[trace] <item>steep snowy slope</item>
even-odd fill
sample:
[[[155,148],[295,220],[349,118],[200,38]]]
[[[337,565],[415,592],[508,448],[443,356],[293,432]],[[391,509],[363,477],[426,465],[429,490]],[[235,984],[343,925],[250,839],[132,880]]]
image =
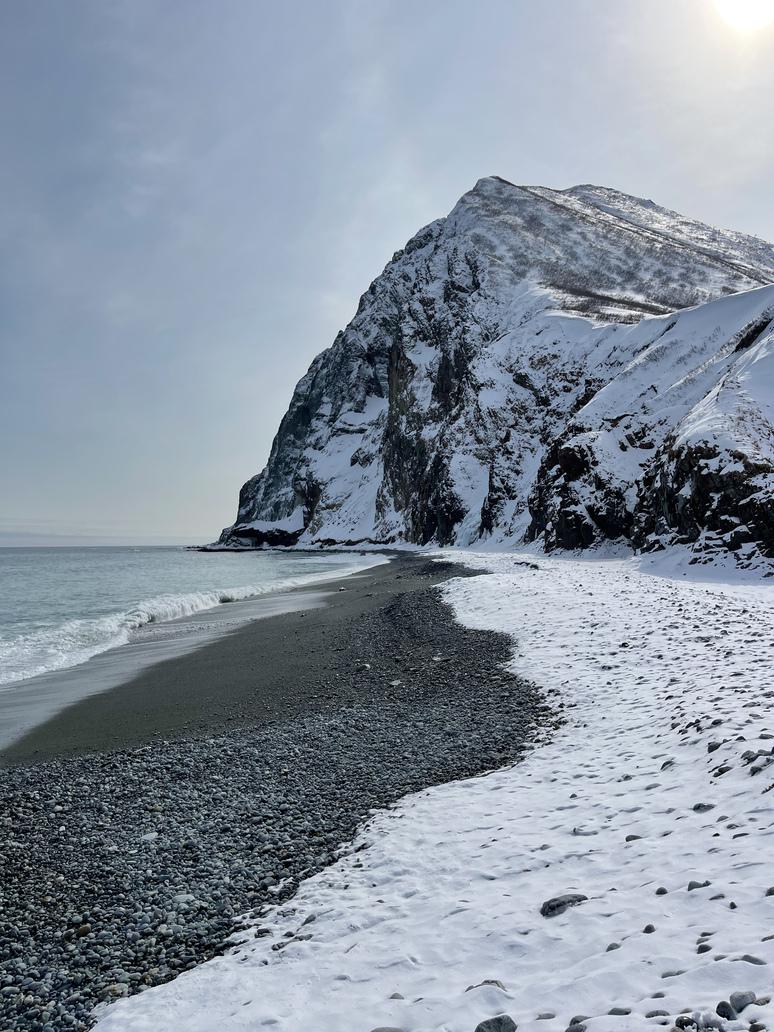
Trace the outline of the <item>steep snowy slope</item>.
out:
[[[644,320],[635,327],[617,328],[609,337],[617,343],[619,354],[636,356],[570,419],[545,456],[529,503],[533,518],[526,537],[542,536],[547,547],[582,548],[602,536],[632,538],[640,547],[654,547],[666,540],[697,540],[710,545],[704,529],[734,533],[725,544],[735,547],[753,540],[768,541],[771,532],[757,516],[744,543],[736,512],[749,494],[758,494],[766,484],[755,485],[755,479],[772,473],[772,399],[764,381],[774,382],[766,357],[774,336],[774,286],[727,297],[669,317]],[[722,514],[732,515],[731,523],[723,523]]]
[[[768,397],[748,389],[767,363],[758,358],[774,308],[774,247],[757,239],[711,229],[642,200],[589,185],[566,191],[516,186],[491,177],[480,181],[447,216],[423,229],[394,257],[363,297],[353,320],[300,380],[278,432],[265,470],[242,487],[237,522],[222,533],[220,546],[397,542],[469,544],[483,538],[512,542],[543,535],[547,547],[575,547],[618,535],[651,546],[671,533],[704,543],[768,543],[756,528],[766,514],[770,452]],[[758,496],[744,531],[717,523],[723,508],[676,500],[711,486],[688,473],[711,425],[719,456],[738,452],[749,459],[731,493],[737,498],[750,486]],[[712,407],[713,416],[693,411],[701,404]],[[734,542],[718,535],[736,529]]]

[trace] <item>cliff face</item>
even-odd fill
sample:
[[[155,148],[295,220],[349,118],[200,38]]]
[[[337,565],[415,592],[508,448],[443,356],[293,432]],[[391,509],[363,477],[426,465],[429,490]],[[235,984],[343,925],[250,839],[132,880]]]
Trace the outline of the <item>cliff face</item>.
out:
[[[484,539],[505,543],[540,538],[547,547],[582,547],[602,538],[624,538],[641,548],[680,538],[711,547],[772,550],[770,394],[753,388],[770,374],[774,305],[774,247],[756,239],[719,231],[615,191],[586,186],[565,191],[520,187],[492,178],[481,180],[448,215],[421,230],[391,261],[362,297],[354,319],[300,380],[274,441],[266,468],[242,487],[236,523],[221,534],[221,547],[411,542],[468,545]]]

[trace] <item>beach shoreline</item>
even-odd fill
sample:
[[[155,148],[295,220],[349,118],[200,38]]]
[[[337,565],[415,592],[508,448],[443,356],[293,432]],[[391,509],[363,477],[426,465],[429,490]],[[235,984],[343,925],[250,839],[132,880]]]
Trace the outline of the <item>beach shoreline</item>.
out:
[[[412,556],[342,580],[322,607],[256,621],[196,651],[149,668],[130,683],[73,705],[4,751],[0,776],[0,811],[10,845],[0,855],[0,940],[12,943],[12,953],[0,965],[0,977],[23,985],[31,1006],[52,1029],[87,1029],[94,1005],[158,985],[222,952],[247,916],[293,895],[301,881],[330,864],[373,810],[391,805],[409,793],[519,761],[536,736],[560,723],[535,687],[507,671],[514,647],[508,635],[462,628],[436,587],[451,577],[476,575],[460,566]],[[0,997],[0,1027],[19,1030],[31,1027],[19,996]]]
[[[437,573],[425,557],[398,555],[391,562],[325,581],[266,595],[252,602],[233,603],[233,607],[255,607],[254,617],[195,643],[170,641],[171,653],[146,665],[134,661],[131,646],[122,646],[50,678],[53,685],[90,678],[92,668],[98,672],[96,690],[83,692],[0,749],[0,767],[141,747],[162,739],[171,740],[217,734],[242,726],[262,726],[269,722],[327,709],[339,702],[329,689],[317,689],[332,663],[328,638],[334,629],[351,625],[363,614],[373,611],[393,596],[449,576],[440,566]],[[98,671],[110,662],[113,678],[107,681]],[[213,616],[211,610],[199,615],[199,619]]]
[[[324,606],[331,591],[337,590],[349,576],[375,569],[389,561],[384,555],[369,557],[372,565],[306,575],[269,589],[243,598],[235,598],[170,619],[150,619],[132,632],[129,640],[112,646],[76,664],[45,672],[0,686],[0,766],[3,752],[70,707],[129,684],[143,673],[164,662],[175,660],[203,648],[256,621],[303,609],[308,610]],[[89,748],[88,739],[83,740],[82,751]],[[82,713],[89,713],[85,704]]]

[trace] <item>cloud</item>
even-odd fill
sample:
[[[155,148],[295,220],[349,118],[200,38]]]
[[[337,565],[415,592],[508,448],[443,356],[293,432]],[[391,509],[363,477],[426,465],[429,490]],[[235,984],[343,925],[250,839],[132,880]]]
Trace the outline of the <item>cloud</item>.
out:
[[[212,534],[233,517],[237,488],[263,463],[294,383],[354,312],[360,295],[394,252],[422,225],[444,214],[481,174],[565,186],[596,179],[714,222],[774,237],[769,198],[774,65],[770,43],[750,52],[730,49],[700,0],[536,5],[518,0],[488,0],[472,15],[463,0],[377,5],[350,0],[282,5],[235,0],[224,7],[200,0],[182,5],[143,0],[43,3],[5,5],[0,12],[0,129],[6,142],[0,173],[0,308],[2,479],[5,513],[21,524],[42,514],[69,527],[134,528],[134,532]]]

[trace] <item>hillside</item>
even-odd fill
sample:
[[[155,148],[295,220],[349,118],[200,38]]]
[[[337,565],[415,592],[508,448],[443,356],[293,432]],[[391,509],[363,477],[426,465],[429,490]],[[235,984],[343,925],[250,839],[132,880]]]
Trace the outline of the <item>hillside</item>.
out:
[[[461,198],[449,216],[425,227],[392,259],[362,297],[355,318],[315,360],[297,386],[263,471],[242,486],[236,523],[221,534],[219,548],[272,545],[517,543],[537,539],[548,549],[585,547],[600,540],[621,538],[639,548],[654,548],[676,540],[690,542],[699,554],[729,548],[744,562],[759,552],[774,554],[772,499],[771,353],[774,330],[774,247],[755,238],[711,228],[643,200],[593,185],[557,191],[486,178]]]

